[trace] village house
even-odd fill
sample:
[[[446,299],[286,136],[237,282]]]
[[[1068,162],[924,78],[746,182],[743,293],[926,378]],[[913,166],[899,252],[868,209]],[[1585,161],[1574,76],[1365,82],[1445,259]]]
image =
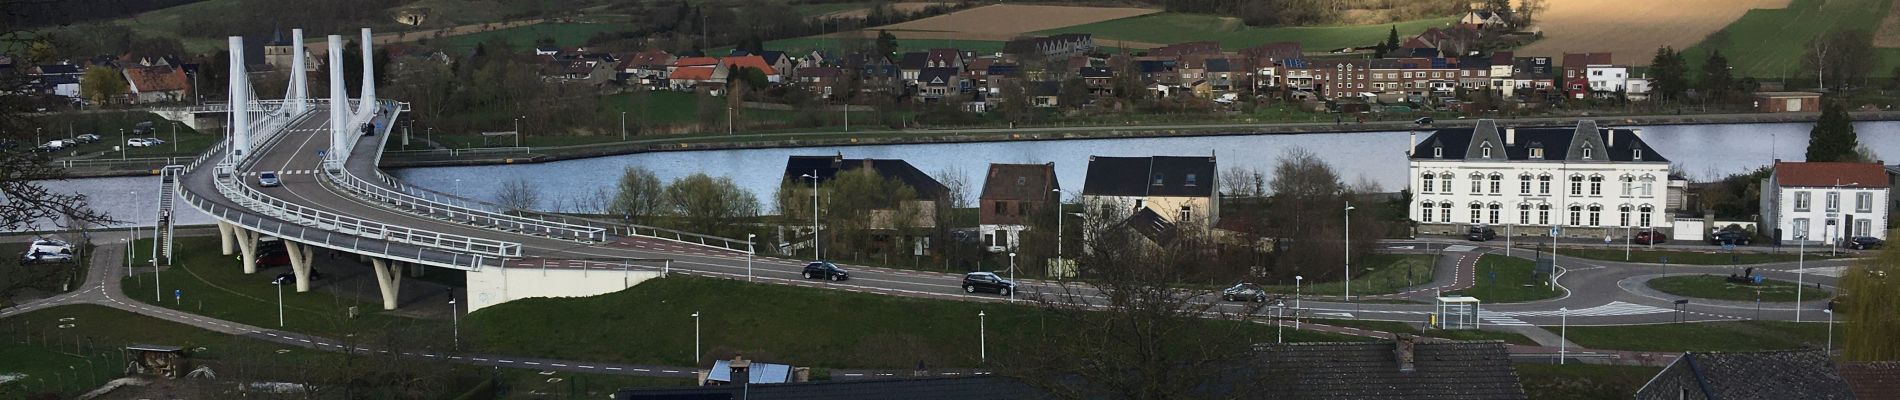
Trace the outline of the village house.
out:
[[[1178,156],[1122,157],[1091,156],[1082,194],[1082,203],[1098,207],[1122,207],[1127,215],[1136,215],[1145,210],[1174,225],[1189,224],[1203,228],[1215,226],[1220,217],[1217,164],[1214,156]]]
[[[1034,55],[1046,58],[1066,58],[1072,56],[1086,54],[1094,50],[1095,45],[1091,34],[1060,34],[1052,36],[1020,38],[1011,40],[1005,43],[1003,50],[1007,54],[1028,55]]]
[[[1321,95],[1330,99],[1336,99],[1346,97],[1359,97],[1362,93],[1366,93],[1369,86],[1370,61],[1363,59],[1330,59],[1326,60],[1314,60],[1315,70],[1314,79]]]
[[[921,101],[930,102],[936,102],[960,94],[962,85],[959,70],[951,67],[927,67],[920,72],[918,83],[918,97]]]
[[[132,103],[148,103],[180,101],[188,98],[190,83],[183,69],[169,66],[155,66],[151,67],[128,67],[121,71],[127,83],[127,98]]]
[[[1508,95],[1526,97],[1534,95],[1554,95],[1559,92],[1556,88],[1556,73],[1550,57],[1520,57],[1513,60],[1513,68],[1511,73],[1512,89]]]
[[[664,88],[668,79],[670,78],[669,71],[677,57],[663,50],[657,49],[650,49],[627,55],[617,67],[621,73],[628,74],[627,82],[653,89]]]
[[[1015,251],[1021,241],[1021,233],[1028,230],[1032,223],[1028,220],[1041,215],[1038,211],[1057,205],[1061,196],[1059,183],[1056,179],[1053,163],[1040,164],[990,164],[982,192],[979,198],[979,230],[982,234],[984,244],[990,252]]]
[[[936,226],[936,211],[940,202],[948,201],[949,189],[940,182],[903,160],[885,159],[846,159],[839,154],[830,156],[790,156],[780,179],[795,187],[809,188],[810,181],[800,177],[810,174],[815,177],[819,185],[834,179],[841,173],[850,171],[869,170],[881,177],[899,182],[915,191],[917,197],[908,203],[893,205],[889,208],[872,210],[868,228],[880,232],[874,240],[878,247],[875,251],[893,254],[926,256],[932,254],[934,237],[931,233]],[[896,248],[901,239],[901,243],[909,243],[911,248]],[[899,232],[899,228],[912,228],[914,232]],[[910,219],[898,219],[907,214]]]
[[[842,88],[843,71],[837,67],[827,66],[801,67],[796,80],[799,86],[822,98],[829,99]]]
[[[1463,234],[1470,225],[1517,226],[1509,231],[1521,236],[1545,236],[1552,226],[1560,226],[1564,237],[1599,238],[1645,229],[1666,231],[1672,227],[1672,210],[1667,209],[1669,161],[1643,141],[1640,130],[1598,128],[1594,121],[1582,120],[1573,128],[1528,128],[1500,127],[1497,121],[1485,119],[1470,128],[1438,129],[1422,141],[1416,141],[1408,152],[1415,205],[1408,211],[1420,234]]]
[[[1515,83],[1513,79],[1514,63],[1514,53],[1509,51],[1496,51],[1489,58],[1489,71],[1488,75],[1490,82],[1488,87],[1498,91],[1505,97],[1515,96]]]
[[[1890,216],[1888,204],[1891,200],[1889,180],[1883,165],[1875,163],[1825,162],[1783,162],[1777,161],[1770,176],[1761,186],[1762,227],[1772,227],[1773,232],[1762,232],[1786,245],[1805,243],[1811,246],[1830,246],[1852,237],[1873,237],[1885,240]]]
[[[1589,74],[1591,66],[1601,66],[1608,67],[1612,62],[1611,53],[1564,53],[1562,60],[1562,91],[1567,98],[1576,99],[1582,99],[1591,94],[1592,88],[1592,80]]]

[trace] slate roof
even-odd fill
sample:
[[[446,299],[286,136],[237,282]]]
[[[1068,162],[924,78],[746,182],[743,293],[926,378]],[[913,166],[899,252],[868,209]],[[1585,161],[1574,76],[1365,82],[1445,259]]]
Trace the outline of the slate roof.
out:
[[[1254,47],[1242,49],[1239,52],[1244,56],[1274,60],[1282,60],[1286,59],[1299,58],[1302,53],[1302,48],[1298,42],[1274,42],[1272,43],[1267,43]]]
[[[929,54],[924,52],[908,52],[902,54],[898,64],[901,69],[910,70],[919,70],[925,67],[927,64]]]
[[[1819,351],[1807,350],[1790,351],[1727,352],[1686,353],[1661,374],[1670,374],[1669,370],[1686,368],[1689,373],[1683,375],[1694,381],[1707,399],[1855,399],[1846,382],[1836,371],[1831,360]]]
[[[1860,399],[1870,399],[1891,398],[1895,396],[1900,396],[1900,362],[1894,361],[1885,361],[1881,362],[1845,362],[1838,365],[1837,369],[1842,378],[1846,380],[1852,392]]]
[[[841,380],[821,382],[778,384],[757,384],[744,388],[733,386],[714,386],[646,389],[624,389],[614,394],[613,398],[619,400],[718,400],[741,399],[743,389],[747,398],[759,400],[848,400],[863,399],[956,400],[978,398],[1001,399],[1040,399],[1049,397],[1031,386],[1011,378],[995,376],[906,379],[884,380]]]
[[[1054,163],[1044,164],[990,164],[980,199],[985,200],[1046,201],[1057,195],[1050,189],[1060,189],[1060,184],[1055,178]]]
[[[789,156],[783,175],[783,180],[793,182],[805,182],[799,176],[816,172],[820,182],[828,181],[841,172],[870,167],[881,176],[896,179],[913,188],[921,199],[945,199],[950,191],[942,183],[903,160],[887,159],[846,159],[840,154],[831,156]]]
[[[1260,398],[1291,399],[1527,399],[1502,341],[1437,341],[1415,343],[1413,371],[1402,371],[1398,361],[1395,342],[1266,344],[1260,346],[1270,382]]]
[[[1635,150],[1642,149],[1642,162],[1669,162],[1666,158],[1645,142],[1633,131],[1625,129],[1599,129],[1592,120],[1582,120],[1576,128],[1516,128],[1514,140],[1506,140],[1507,130],[1492,120],[1481,120],[1472,128],[1455,128],[1439,129],[1416,144],[1411,159],[1418,160],[1443,159],[1476,159],[1479,155],[1471,153],[1473,136],[1511,142],[1497,146],[1503,149],[1503,160],[1518,161],[1538,161],[1530,157],[1531,148],[1542,148],[1544,156],[1540,160],[1581,160],[1581,155],[1570,154],[1572,143],[1589,138],[1578,135],[1595,135],[1594,143],[1601,142],[1606,150],[1598,160],[1625,162],[1634,161]],[[1442,157],[1435,156],[1434,148],[1442,148]]]
[[[66,64],[48,64],[38,66],[39,74],[44,75],[77,75],[83,72],[78,65]]]
[[[1888,188],[1889,183],[1885,167],[1879,164],[1838,162],[1777,162],[1774,166],[1775,181],[1779,187],[1831,187],[1838,184],[1848,188]]]
[[[1178,234],[1177,225],[1167,220],[1149,207],[1142,207],[1133,212],[1123,223],[1151,241],[1164,246],[1170,243]]]
[[[1083,189],[1083,195],[1106,196],[1157,196],[1180,197],[1212,197],[1215,185],[1216,159],[1211,156],[1191,156],[1117,157],[1091,156]],[[1189,175],[1195,179],[1192,185],[1187,182]],[[1160,184],[1155,183],[1155,177],[1160,177]]]
[[[1079,76],[1085,79],[1096,78],[1096,79],[1111,78],[1113,77],[1113,72],[1110,68],[1102,67],[1085,67],[1079,69]]]
[[[1210,58],[1205,60],[1204,65],[1207,72],[1231,72],[1231,65],[1228,58]]]
[[[921,69],[917,80],[927,86],[946,86],[950,85],[952,81],[960,72],[957,68],[951,67],[931,67]]]

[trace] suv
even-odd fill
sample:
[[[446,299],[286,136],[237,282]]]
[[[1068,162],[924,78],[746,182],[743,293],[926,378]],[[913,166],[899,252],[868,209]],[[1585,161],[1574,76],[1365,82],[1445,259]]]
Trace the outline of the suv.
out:
[[[847,271],[829,262],[813,262],[806,265],[803,270],[803,277],[807,279],[826,279],[834,281],[842,281],[850,279]]]
[[[1636,234],[1632,240],[1637,244],[1657,244],[1666,243],[1668,239],[1667,235],[1654,231],[1643,231]]]
[[[47,263],[64,263],[73,262],[73,255],[69,253],[31,252],[22,255],[20,265],[27,265]]]
[[[127,140],[126,145],[129,147],[147,147],[155,145],[144,138],[131,138]]]
[[[34,240],[30,244],[26,253],[47,253],[70,254],[73,252],[73,246],[62,240],[41,237]]]
[[[1228,301],[1250,301],[1263,303],[1267,301],[1269,296],[1265,290],[1256,285],[1249,283],[1242,282],[1222,291],[1222,299]]]
[[[965,275],[961,286],[966,293],[974,293],[980,291],[994,292],[998,294],[1007,296],[1013,291],[1016,284],[1012,281],[1004,279],[991,272],[973,272]]]
[[[1487,241],[1496,238],[1497,234],[1494,229],[1486,226],[1473,226],[1469,228],[1466,237],[1467,239],[1473,241]]]
[[[1863,250],[1870,249],[1877,249],[1883,246],[1884,242],[1882,239],[1865,236],[1858,236],[1847,239],[1843,245],[1851,249]]]
[[[1715,245],[1728,244],[1732,244],[1740,246],[1746,246],[1752,241],[1752,237],[1748,232],[1742,231],[1721,231],[1711,235],[1709,239],[1709,243]]]

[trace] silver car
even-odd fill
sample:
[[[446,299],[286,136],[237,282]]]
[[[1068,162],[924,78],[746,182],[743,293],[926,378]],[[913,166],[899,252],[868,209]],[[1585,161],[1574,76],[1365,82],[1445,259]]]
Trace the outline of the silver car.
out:
[[[267,171],[259,174],[258,179],[258,185],[261,187],[276,187],[280,185],[280,180],[277,174],[272,171]]]
[[[1249,283],[1242,282],[1235,285],[1222,291],[1222,299],[1226,301],[1239,301],[1266,302],[1269,298],[1268,293],[1259,286]]]

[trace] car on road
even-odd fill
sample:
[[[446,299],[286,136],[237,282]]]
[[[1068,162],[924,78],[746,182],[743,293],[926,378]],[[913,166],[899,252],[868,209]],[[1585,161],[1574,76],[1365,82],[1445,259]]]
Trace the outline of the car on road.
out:
[[[965,274],[961,287],[967,293],[974,293],[980,291],[991,292],[1007,296],[1015,289],[1016,284],[1012,281],[1004,279],[991,272],[974,272]]]
[[[1226,301],[1249,301],[1263,303],[1269,299],[1268,293],[1262,288],[1257,285],[1251,283],[1241,282],[1222,291],[1222,299]]]
[[[258,185],[261,187],[278,187],[281,183],[279,177],[274,171],[266,171],[259,174],[258,179]]]
[[[33,252],[29,252],[22,255],[20,265],[26,265],[52,263],[66,263],[73,262],[74,258],[74,254],[65,253]]]
[[[73,253],[73,246],[67,242],[57,239],[41,237],[33,240],[29,245],[26,253],[50,253],[69,254]]]
[[[155,146],[164,144],[169,142],[155,137],[147,137],[143,139],[145,139],[150,145]]]
[[[131,138],[127,139],[126,146],[131,147],[147,147],[157,145],[145,138]]]
[[[808,264],[804,267],[802,275],[806,279],[822,279],[836,281],[843,281],[849,279],[849,273],[845,270],[829,262],[813,262]]]
[[[1473,241],[1488,241],[1497,237],[1495,230],[1487,226],[1473,226],[1468,229],[1466,236],[1466,239]]]
[[[1644,231],[1636,234],[1632,240],[1636,244],[1657,244],[1666,243],[1668,239],[1667,235],[1654,231]]]
[[[1732,245],[1743,246],[1749,245],[1752,240],[1752,235],[1744,231],[1721,231],[1711,235],[1708,242],[1713,245],[1734,244]]]
[[[97,142],[101,140],[100,136],[96,134],[81,134],[74,138],[77,143],[92,143]]]
[[[1858,236],[1847,239],[1844,244],[1847,248],[1862,250],[1881,248],[1884,244],[1884,240],[1878,238],[1865,236]]]

